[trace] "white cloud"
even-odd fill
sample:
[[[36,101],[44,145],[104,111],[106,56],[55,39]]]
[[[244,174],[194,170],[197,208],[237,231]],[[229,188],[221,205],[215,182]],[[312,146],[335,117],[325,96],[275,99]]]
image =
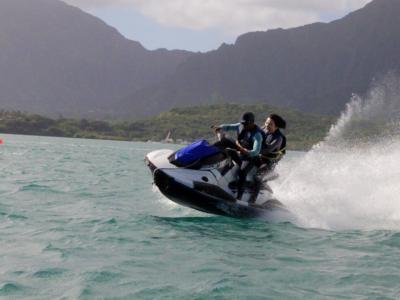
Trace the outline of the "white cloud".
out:
[[[279,27],[286,28],[302,25],[318,21],[323,21],[325,16],[341,16],[351,11],[362,7],[372,0],[63,0],[69,3],[85,9],[95,8],[101,6],[125,6],[134,8],[144,15],[165,26],[198,30],[209,29],[216,29],[234,35],[249,31],[262,30]]]

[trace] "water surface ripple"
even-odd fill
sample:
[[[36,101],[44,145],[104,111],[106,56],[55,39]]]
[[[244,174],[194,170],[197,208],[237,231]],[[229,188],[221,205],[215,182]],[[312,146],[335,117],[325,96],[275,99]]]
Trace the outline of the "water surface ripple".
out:
[[[150,175],[143,162],[144,154],[161,146],[157,144],[120,142],[3,135],[4,143],[0,149],[1,182],[0,187],[0,298],[9,299],[21,298],[26,299],[398,299],[400,295],[400,231],[386,230],[356,230],[334,231],[301,228],[289,223],[271,224],[261,220],[240,220],[207,215],[174,205],[164,198],[152,187]]]

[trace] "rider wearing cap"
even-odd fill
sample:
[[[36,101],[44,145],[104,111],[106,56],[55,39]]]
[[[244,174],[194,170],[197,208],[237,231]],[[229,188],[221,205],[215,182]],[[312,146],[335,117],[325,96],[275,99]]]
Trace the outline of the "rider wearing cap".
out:
[[[224,137],[218,142],[213,145],[223,149],[230,148],[234,149],[240,152],[240,156],[232,157],[240,166],[238,185],[238,194],[237,198],[241,199],[244,190],[244,186],[247,174],[257,163],[264,141],[264,132],[255,123],[255,115],[251,112],[247,112],[242,115],[240,123],[232,124],[223,124],[213,128],[217,131],[223,130],[224,131],[236,131],[238,139],[235,141]]]

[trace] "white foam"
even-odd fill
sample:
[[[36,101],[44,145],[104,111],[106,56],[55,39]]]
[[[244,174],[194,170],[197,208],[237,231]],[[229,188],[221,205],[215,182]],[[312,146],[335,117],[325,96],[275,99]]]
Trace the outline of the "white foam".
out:
[[[293,160],[284,160],[278,167],[278,171],[281,175],[279,180],[272,184],[276,196],[297,216],[299,226],[329,229],[400,229],[400,129],[398,125],[400,120],[400,79],[391,74],[375,85],[367,97],[363,98],[356,96],[352,98],[345,111],[330,131],[324,141],[316,146],[309,152]],[[379,135],[373,134],[366,137],[356,136],[349,140],[348,137],[364,120],[380,123]]]

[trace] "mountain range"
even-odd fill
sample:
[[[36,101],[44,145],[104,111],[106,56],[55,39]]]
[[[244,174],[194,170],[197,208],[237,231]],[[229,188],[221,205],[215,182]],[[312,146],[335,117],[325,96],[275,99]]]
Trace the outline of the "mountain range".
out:
[[[107,25],[99,19],[65,3],[57,0],[0,0],[0,109],[9,109],[46,114],[85,115],[99,116],[105,113],[104,107],[108,108],[113,101],[130,95],[136,91],[158,83],[174,72],[179,64],[193,53],[185,51],[169,51],[165,50],[148,51],[140,43],[126,39],[113,28]]]
[[[185,51],[147,50],[138,42],[128,40],[111,27],[98,19],[58,0],[0,0],[0,104],[2,109],[17,109],[30,112],[86,116],[105,116],[144,117],[175,107],[227,102],[246,103],[262,102],[272,105],[295,108],[307,112],[317,112],[327,114],[336,114],[340,112],[353,93],[364,94],[373,81],[389,71],[400,71],[400,0],[376,0],[340,19],[329,23],[317,23],[290,29],[276,29],[263,32],[252,32],[239,36],[233,45],[222,44],[217,50],[204,53],[194,53]]]

